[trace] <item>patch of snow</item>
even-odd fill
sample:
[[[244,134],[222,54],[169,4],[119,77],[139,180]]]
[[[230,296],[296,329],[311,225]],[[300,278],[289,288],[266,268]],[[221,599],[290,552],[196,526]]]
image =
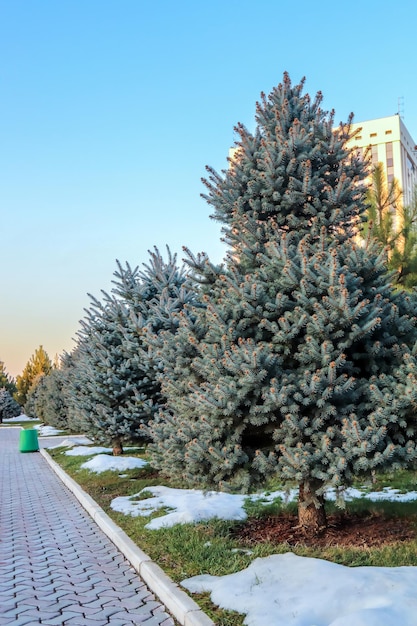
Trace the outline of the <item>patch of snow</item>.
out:
[[[106,454],[98,454],[88,461],[82,464],[81,468],[87,469],[95,473],[101,473],[105,471],[124,471],[126,470],[145,467],[148,463],[144,460],[136,457],[114,456],[110,456]]]
[[[5,423],[9,423],[25,421],[38,421],[34,418],[28,417],[27,415],[23,414],[19,415],[19,416],[11,418],[7,418],[2,421]]]
[[[272,502],[277,499],[282,501],[285,504],[296,501],[298,497],[298,489],[293,488],[293,489],[284,490],[280,490],[272,492],[261,492],[257,494],[253,494],[247,497],[254,501],[259,500],[263,500],[268,503]]]
[[[389,487],[385,487],[382,491],[368,493],[363,495],[363,498],[367,499],[374,502],[380,501],[387,500],[395,502],[407,502],[417,500],[417,491],[410,491],[405,493],[400,491],[400,490]]]
[[[379,491],[368,492],[364,489],[359,489],[351,487],[342,491],[343,501],[348,502],[357,499],[365,499],[373,502],[384,501],[407,502],[417,500],[417,491],[411,491],[404,493],[397,489],[389,487],[385,487]],[[250,497],[252,499],[258,499],[270,502],[276,499],[280,499],[285,504],[296,501],[298,497],[298,489],[291,489],[287,491],[280,490],[266,494],[261,493]],[[326,491],[325,498],[328,501],[335,501],[337,498],[337,493],[335,489],[331,488]]]
[[[75,446],[71,449],[64,452],[65,455],[70,456],[87,456],[99,454],[106,453],[112,454],[112,448],[105,447],[101,446],[94,446],[88,447],[84,445],[79,446]]]
[[[233,610],[246,615],[244,623],[248,626],[264,626],[268,624],[281,626],[416,626],[417,598],[415,591],[417,584],[417,567],[348,567],[323,560],[297,556],[291,553],[254,559],[248,568],[237,573],[220,577],[207,575],[197,576],[186,580],[181,583],[189,592],[210,592],[213,603],[224,609]]]
[[[38,433],[40,437],[46,437],[51,436],[58,435],[64,431],[51,426],[40,424],[39,425],[35,425],[34,428],[38,430]]]
[[[362,499],[374,502],[381,501],[387,501],[404,502],[417,500],[417,491],[411,491],[406,493],[400,492],[400,490],[389,487],[385,487],[379,491],[368,492],[365,490],[354,488],[347,488],[343,490],[343,498],[346,502],[351,501],[354,499]],[[336,492],[333,488],[326,491],[325,499],[331,501],[336,501]]]
[[[65,441],[70,441],[69,446],[73,446],[75,443],[80,445],[75,447],[71,450],[65,451],[64,454],[70,456],[83,456],[106,453],[111,454],[113,453],[113,448],[109,447],[99,446],[95,446],[85,447],[92,443],[88,438],[85,438],[85,441],[80,441],[76,440],[73,444],[69,439]],[[130,450],[140,451],[144,449],[143,448],[133,446],[129,447],[124,448],[125,451]],[[68,445],[65,443],[60,443],[59,446],[63,446]]]
[[[74,436],[74,438],[68,438],[61,441],[59,443],[52,446],[48,446],[49,450],[50,449],[61,447],[72,447],[76,445],[83,446],[88,445],[92,443],[92,441],[86,437],[80,436]]]
[[[215,518],[229,520],[244,520],[247,516],[243,506],[247,496],[210,491],[206,492],[198,490],[186,489],[174,489],[162,486],[146,487],[146,488],[134,496],[123,496],[113,499],[111,503],[111,508],[116,511],[135,516],[148,516],[152,513],[162,508],[169,508],[170,512],[152,520],[145,527],[149,529],[158,529],[164,527],[168,527],[178,524],[191,523]],[[144,492],[152,493],[153,497],[140,500],[134,500]]]

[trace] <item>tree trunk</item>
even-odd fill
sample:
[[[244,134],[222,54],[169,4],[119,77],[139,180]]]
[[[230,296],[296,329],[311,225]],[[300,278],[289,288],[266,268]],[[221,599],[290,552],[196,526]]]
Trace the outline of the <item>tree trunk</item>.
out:
[[[113,448],[113,455],[115,456],[123,454],[123,447],[121,441],[118,439],[114,440],[113,440],[112,444]]]
[[[327,527],[327,521],[325,509],[324,495],[317,495],[317,491],[321,486],[321,482],[312,480],[300,484],[299,489],[298,517],[300,526],[304,529],[305,533],[311,535],[317,535],[324,531]]]

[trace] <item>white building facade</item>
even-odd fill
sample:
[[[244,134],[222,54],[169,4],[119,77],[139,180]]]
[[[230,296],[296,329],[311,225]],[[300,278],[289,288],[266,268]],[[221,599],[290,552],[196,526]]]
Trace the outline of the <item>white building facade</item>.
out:
[[[383,163],[388,183],[396,178],[402,191],[402,206],[409,206],[417,189],[417,146],[399,115],[391,116],[352,124],[352,131],[358,131],[356,135],[351,141],[351,145],[356,147],[364,153],[369,151],[372,164]]]

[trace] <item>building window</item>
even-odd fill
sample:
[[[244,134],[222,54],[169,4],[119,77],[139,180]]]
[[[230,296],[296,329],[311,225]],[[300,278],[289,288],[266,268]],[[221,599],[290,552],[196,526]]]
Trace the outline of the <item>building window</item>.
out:
[[[387,135],[392,134],[392,130],[386,130],[385,133]]]
[[[378,161],[378,146],[376,145],[371,145],[371,157],[372,163],[373,165],[377,165]]]
[[[388,142],[385,144],[386,148],[386,163],[387,171],[394,166],[393,155],[393,144],[392,142]]]
[[[370,137],[376,137],[377,135],[377,133],[370,133]]]

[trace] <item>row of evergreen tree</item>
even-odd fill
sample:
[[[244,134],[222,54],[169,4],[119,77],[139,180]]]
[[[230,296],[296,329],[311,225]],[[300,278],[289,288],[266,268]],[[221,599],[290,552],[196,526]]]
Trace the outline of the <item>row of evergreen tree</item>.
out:
[[[30,414],[35,416],[35,410],[33,404],[37,386],[43,376],[48,375],[53,367],[52,362],[41,344],[27,363],[21,375],[17,376],[16,381],[7,371],[4,362],[0,361],[0,423],[5,419],[19,416],[22,412],[22,406]],[[55,367],[58,365],[58,359],[56,359]]]
[[[256,105],[256,131],[250,132],[241,124],[236,129],[239,139],[228,169],[220,173],[208,168],[205,197],[221,227],[228,252],[223,264],[214,265],[204,253],[194,256],[188,249],[183,267],[168,249],[165,260],[157,249],[151,250],[149,262],[141,269],[118,263],[111,291],[92,301],[80,326],[75,349],[63,357],[61,366],[40,379],[30,399],[37,416],[47,423],[84,432],[121,453],[125,442],[146,441],[154,468],[189,484],[248,490],[279,474],[284,481],[299,484],[299,522],[310,529],[327,524],[322,496],[326,487],[348,485],[356,475],[413,465],[417,459],[417,425],[416,298],[414,292],[407,293],[394,288],[394,276],[388,272],[386,252],[370,233],[362,242],[358,238],[367,212],[366,189],[367,164],[347,146],[351,136],[351,120],[335,128],[334,115],[321,109],[322,96],[304,94],[304,80],[294,86],[286,73],[282,82]]]

